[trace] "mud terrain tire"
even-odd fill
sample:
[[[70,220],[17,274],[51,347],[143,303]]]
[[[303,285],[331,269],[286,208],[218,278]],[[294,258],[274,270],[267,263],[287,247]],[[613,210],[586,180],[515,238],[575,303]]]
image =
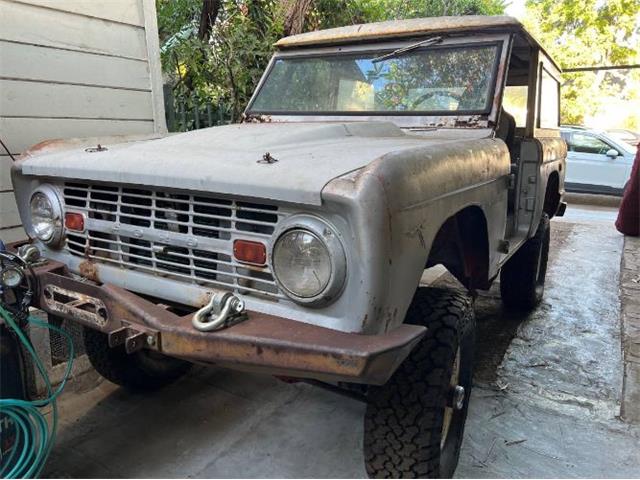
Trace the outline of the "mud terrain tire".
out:
[[[526,312],[535,308],[543,298],[550,242],[550,222],[547,214],[543,214],[535,235],[524,243],[521,247],[506,263],[501,270],[500,279],[500,287],[502,302],[508,309]]]
[[[452,476],[457,465],[472,384],[475,331],[475,319],[470,298],[464,294],[436,288],[418,288],[407,314],[406,323],[423,325],[428,328],[425,336],[384,386],[370,388],[364,424],[364,445],[365,465],[368,475],[373,478],[444,478]],[[457,410],[447,407],[451,400],[454,367],[458,373],[456,384],[464,388],[463,407]]]
[[[127,354],[123,345],[112,349],[108,345],[107,335],[92,329],[84,328],[84,335],[85,349],[90,362],[96,371],[106,379],[129,390],[136,391],[145,391],[158,389],[178,379],[190,368],[191,363],[168,357],[152,351],[142,350],[132,354]]]

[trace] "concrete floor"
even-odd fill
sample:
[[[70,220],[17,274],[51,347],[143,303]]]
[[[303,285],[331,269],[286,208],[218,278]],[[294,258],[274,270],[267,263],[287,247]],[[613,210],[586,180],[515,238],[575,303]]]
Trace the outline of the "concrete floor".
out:
[[[552,221],[552,249],[544,303],[528,317],[518,317],[502,312],[496,287],[477,300],[478,332],[477,369],[467,428],[456,477],[640,477],[640,430],[618,420],[622,365],[620,339],[618,280],[622,238],[612,227],[615,209],[572,207],[565,218]],[[52,477],[365,477],[362,461],[362,420],[364,404],[303,384],[284,384],[270,377],[215,368],[195,367],[189,375],[158,393],[148,396],[131,394],[108,383],[97,382],[82,392],[67,391],[60,402],[62,426],[45,475]],[[435,282],[451,281],[444,275]]]

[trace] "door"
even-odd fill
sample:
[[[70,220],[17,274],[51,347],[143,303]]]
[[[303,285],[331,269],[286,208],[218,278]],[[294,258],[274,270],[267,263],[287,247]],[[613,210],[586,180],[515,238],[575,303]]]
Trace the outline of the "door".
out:
[[[588,186],[602,186],[617,189],[622,189],[630,174],[629,165],[618,149],[595,135],[588,132],[563,132],[562,136],[567,143],[568,148],[567,161],[567,169],[565,181],[570,184],[578,184]],[[618,156],[609,156],[612,150],[618,151]]]

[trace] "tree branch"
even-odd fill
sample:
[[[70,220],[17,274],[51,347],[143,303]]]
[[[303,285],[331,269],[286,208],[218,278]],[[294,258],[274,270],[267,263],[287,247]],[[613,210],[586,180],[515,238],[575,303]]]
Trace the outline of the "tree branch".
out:
[[[198,35],[198,39],[205,41],[209,39],[213,25],[214,25],[221,7],[221,0],[203,0],[203,5],[200,17]]]

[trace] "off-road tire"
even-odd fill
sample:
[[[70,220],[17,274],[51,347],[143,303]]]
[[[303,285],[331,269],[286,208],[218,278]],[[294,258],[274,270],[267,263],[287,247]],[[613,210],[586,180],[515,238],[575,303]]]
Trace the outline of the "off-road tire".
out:
[[[471,300],[467,295],[437,288],[419,288],[406,315],[406,323],[423,325],[428,328],[426,334],[384,386],[370,388],[364,423],[364,451],[366,471],[371,478],[447,478],[452,476],[457,466],[472,385],[475,335],[475,319]],[[452,411],[450,426],[442,446],[445,411],[451,392],[450,384],[456,356],[460,351],[458,383],[465,389],[463,408]]]
[[[500,287],[502,302],[508,309],[526,312],[531,310],[537,306],[543,298],[550,242],[550,222],[547,214],[543,212],[536,234],[525,242],[521,247],[506,263],[501,269],[500,280]]]
[[[104,378],[129,390],[136,391],[142,391],[155,390],[173,382],[186,373],[190,367],[191,363],[165,356],[155,352],[143,350],[130,354],[126,353],[124,346],[120,346],[113,348],[109,348],[107,335],[89,328],[84,328],[84,335],[85,351],[94,369]]]

